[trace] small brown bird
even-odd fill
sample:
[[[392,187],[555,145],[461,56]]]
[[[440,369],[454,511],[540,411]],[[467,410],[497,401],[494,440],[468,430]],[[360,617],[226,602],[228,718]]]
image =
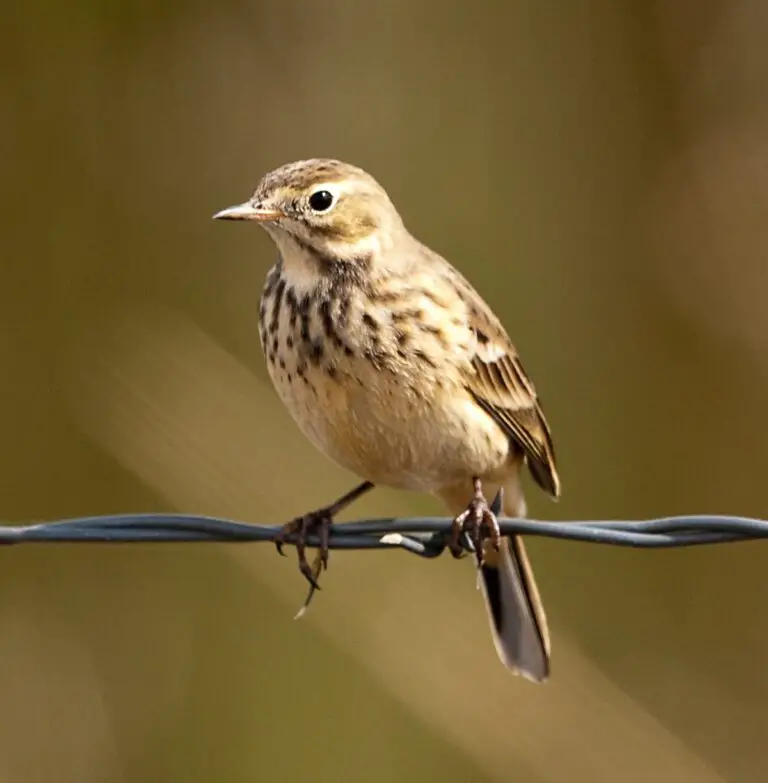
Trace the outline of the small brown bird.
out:
[[[383,188],[364,170],[336,160],[313,159],[288,164],[265,175],[249,201],[215,214],[216,219],[259,221],[277,245],[280,257],[267,276],[259,313],[259,331],[270,377],[297,424],[319,450],[366,481],[335,503],[291,522],[285,530],[297,537],[301,571],[317,585],[304,553],[304,539],[311,530],[327,543],[328,526],[336,513],[377,484],[439,495],[456,518],[452,551],[458,557],[460,531],[468,526],[474,541],[496,648],[504,664],[534,681],[545,681],[549,672],[550,643],[545,615],[522,542],[517,536],[500,538],[497,521],[485,499],[503,488],[503,510],[509,516],[524,517],[526,508],[520,482],[520,467],[526,462],[536,482],[555,498],[561,494],[551,436],[534,389],[502,324],[458,270],[411,235]],[[318,569],[327,563],[327,547],[322,547]]]

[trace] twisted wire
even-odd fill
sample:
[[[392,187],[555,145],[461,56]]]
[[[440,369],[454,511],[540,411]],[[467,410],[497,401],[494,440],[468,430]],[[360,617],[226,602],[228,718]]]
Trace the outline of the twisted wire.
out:
[[[253,524],[214,517],[174,513],[162,514],[148,513],[80,517],[31,524],[0,527],[0,546],[39,543],[147,543],[216,542],[222,543],[275,542],[283,525]],[[526,519],[498,518],[501,531],[506,534],[514,533],[573,541],[638,548],[674,548],[729,543],[768,538],[768,521],[743,517],[711,515],[691,515],[632,521],[611,520],[557,522]],[[434,557],[442,553],[451,530],[452,519],[440,517],[419,517],[397,518],[382,517],[338,524],[331,526],[329,546],[333,549],[356,550],[399,548],[423,557]],[[318,537],[309,535],[306,546],[316,547],[320,544]],[[294,540],[288,535],[286,544]]]

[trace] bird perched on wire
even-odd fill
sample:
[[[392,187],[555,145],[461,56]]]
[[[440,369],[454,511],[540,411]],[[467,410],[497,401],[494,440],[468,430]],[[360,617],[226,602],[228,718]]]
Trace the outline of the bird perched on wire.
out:
[[[306,437],[324,454],[365,480],[342,499],[288,523],[284,533],[297,543],[301,570],[315,588],[321,567],[327,567],[328,528],[335,514],[376,485],[433,493],[442,498],[455,520],[451,551],[460,556],[460,535],[467,530],[474,544],[497,652],[508,667],[534,681],[544,681],[549,673],[550,644],[546,618],[521,539],[500,536],[497,520],[486,499],[502,488],[504,514],[525,517],[526,509],[520,481],[521,466],[526,463],[538,485],[555,498],[561,494],[551,435],[533,387],[503,326],[474,288],[451,264],[411,235],[384,189],[364,170],[336,160],[312,159],[287,164],[265,175],[250,200],[215,214],[216,219],[255,221],[265,229],[277,246],[279,258],[268,274],[259,310],[259,331],[269,374],[279,395]],[[309,532],[320,535],[321,549],[314,570],[307,562],[304,543]]]

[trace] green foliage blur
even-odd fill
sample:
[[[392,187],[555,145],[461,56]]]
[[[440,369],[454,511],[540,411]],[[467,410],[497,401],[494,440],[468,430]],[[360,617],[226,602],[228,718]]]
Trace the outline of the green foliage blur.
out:
[[[305,156],[339,157],[369,169],[389,191],[412,231],[463,270],[502,316],[544,401],[557,446],[565,497],[554,506],[531,484],[527,497],[532,517],[562,519],[639,518],[691,511],[766,516],[762,479],[768,465],[764,434],[768,388],[768,123],[768,9],[757,0],[664,3],[406,2],[224,0],[220,3],[34,0],[4,8],[0,49],[0,517],[14,523],[85,514],[176,509],[262,522],[282,521],[332,499],[355,481],[304,442],[268,384],[257,340],[257,301],[275,249],[256,228],[213,223],[212,213],[246,198],[264,170]],[[768,774],[768,620],[761,598],[767,551],[758,543],[693,551],[635,552],[536,539],[529,546],[553,629],[553,679],[541,688],[510,676],[496,661],[470,562],[422,563],[403,554],[333,553],[322,592],[305,620],[292,621],[305,592],[293,561],[256,546],[41,546],[0,551],[0,783],[157,781],[479,781],[752,783]],[[420,513],[439,509],[434,499],[380,490],[358,504],[350,516]]]

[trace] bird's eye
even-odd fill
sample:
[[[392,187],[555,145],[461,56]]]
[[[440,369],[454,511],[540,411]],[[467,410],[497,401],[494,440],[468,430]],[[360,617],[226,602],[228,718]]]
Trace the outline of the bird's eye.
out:
[[[309,204],[312,209],[317,212],[323,212],[328,210],[333,205],[334,201],[333,194],[326,190],[318,190],[311,194],[309,198]]]

